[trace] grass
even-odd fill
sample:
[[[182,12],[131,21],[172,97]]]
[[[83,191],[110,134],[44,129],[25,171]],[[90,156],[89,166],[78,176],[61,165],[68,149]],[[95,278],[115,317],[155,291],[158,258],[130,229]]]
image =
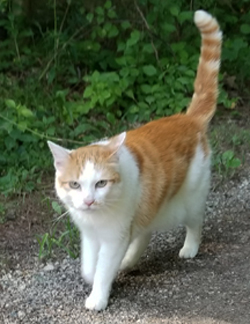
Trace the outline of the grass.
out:
[[[213,125],[211,131],[210,136],[210,140],[213,151],[213,155],[212,164],[214,170],[217,176],[219,176],[221,180],[229,179],[230,178],[237,174],[237,172],[244,163],[245,159],[245,155],[249,152],[250,138],[250,129],[246,128],[249,126],[243,126],[239,125],[238,121],[232,118],[228,118],[227,120],[219,121],[219,123]]]
[[[62,205],[59,204],[58,201],[46,195],[42,200],[43,204],[47,204],[48,212],[51,216],[49,222],[47,225],[48,230],[46,233],[38,235],[36,233],[36,239],[39,246],[39,250],[38,255],[39,259],[45,259],[52,258],[57,255],[59,250],[66,252],[71,258],[76,258],[79,254],[79,233],[76,227],[72,223],[69,216],[68,211],[65,211]]]

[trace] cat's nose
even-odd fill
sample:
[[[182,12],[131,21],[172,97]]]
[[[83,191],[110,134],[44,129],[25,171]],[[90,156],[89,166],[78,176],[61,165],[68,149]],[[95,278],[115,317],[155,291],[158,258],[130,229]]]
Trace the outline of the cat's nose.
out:
[[[95,201],[96,200],[86,199],[85,198],[84,202],[89,208]]]

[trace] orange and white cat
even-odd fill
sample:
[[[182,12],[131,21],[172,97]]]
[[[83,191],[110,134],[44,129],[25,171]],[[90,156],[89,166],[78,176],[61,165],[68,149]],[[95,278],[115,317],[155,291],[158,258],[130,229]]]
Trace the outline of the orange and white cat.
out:
[[[86,309],[101,310],[107,306],[112,283],[119,270],[127,269],[134,266],[147,246],[153,231],[170,229],[180,224],[186,226],[186,236],[184,244],[179,253],[180,258],[193,258],[198,253],[206,198],[209,190],[211,153],[206,136],[208,125],[215,111],[218,92],[218,74],[220,62],[222,35],[217,22],[212,16],[204,11],[200,10],[195,13],[194,20],[201,33],[202,39],[201,53],[194,87],[195,91],[190,105],[186,114],[180,114],[150,122],[140,128],[123,133],[109,139],[104,140],[70,151],[49,141],[48,143],[54,158],[56,173],[55,185],[58,196],[67,207],[81,234],[81,268],[83,277],[92,287],[92,291],[85,303]]]

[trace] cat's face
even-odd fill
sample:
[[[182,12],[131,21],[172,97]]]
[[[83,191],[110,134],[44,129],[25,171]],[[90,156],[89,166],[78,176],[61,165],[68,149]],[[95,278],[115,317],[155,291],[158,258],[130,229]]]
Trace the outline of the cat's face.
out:
[[[83,211],[93,211],[105,208],[109,208],[118,202],[121,191],[121,180],[119,170],[119,150],[123,143],[126,134],[121,134],[109,140],[85,147],[82,147],[76,150],[70,151],[55,144],[48,142],[54,158],[54,163],[56,170],[56,188],[59,198],[69,207]]]

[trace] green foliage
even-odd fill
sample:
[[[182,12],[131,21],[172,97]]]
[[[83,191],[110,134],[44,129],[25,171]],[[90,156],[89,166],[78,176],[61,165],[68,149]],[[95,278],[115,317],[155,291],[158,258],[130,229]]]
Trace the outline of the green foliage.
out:
[[[232,150],[228,150],[224,152],[219,154],[215,154],[213,160],[213,164],[215,167],[218,173],[224,177],[232,176],[235,172],[237,168],[241,165],[241,160],[235,156],[235,154]]]
[[[1,203],[0,204],[0,224],[4,224],[6,221],[5,215],[6,211],[6,210],[5,206]]]
[[[79,233],[75,226],[71,222],[69,217],[61,219],[61,218],[67,214],[67,212],[62,214],[62,209],[60,205],[56,201],[52,201],[52,207],[55,212],[60,216],[57,218],[61,220],[58,224],[58,222],[51,226],[50,231],[42,235],[36,237],[39,245],[39,259],[52,257],[55,253],[56,249],[58,250],[58,248],[64,251],[72,258],[77,258],[79,254]]]
[[[97,138],[111,135],[124,129],[128,123],[143,122],[182,111],[188,104],[192,94],[199,53],[200,37],[192,21],[193,10],[203,7],[217,16],[222,26],[225,41],[222,62],[222,72],[235,76],[240,85],[250,80],[249,39],[250,13],[248,2],[241,0],[231,6],[219,1],[211,0],[196,1],[192,8],[190,3],[183,0],[168,1],[152,0],[125,1],[121,3],[117,0],[107,1],[100,5],[79,1],[53,1],[35,2],[36,12],[16,14],[7,0],[0,3],[0,124],[0,190],[5,194],[17,193],[21,191],[32,191],[38,187],[52,167],[52,163],[46,140],[59,140],[64,145],[76,145],[89,143]],[[219,102],[228,107],[235,105],[236,99],[230,99],[222,86]]]

